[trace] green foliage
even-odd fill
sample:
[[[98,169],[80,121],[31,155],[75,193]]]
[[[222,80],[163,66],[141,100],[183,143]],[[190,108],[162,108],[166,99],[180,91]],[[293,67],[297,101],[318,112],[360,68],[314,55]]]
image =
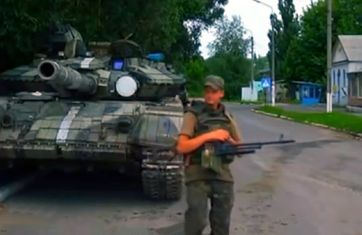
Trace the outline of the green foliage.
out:
[[[254,78],[257,78],[258,76],[258,74],[256,74],[257,73],[260,71],[264,70],[265,69],[269,68],[269,61],[267,56],[259,56],[254,58],[254,65],[255,63],[254,71],[257,72],[255,74]]]
[[[207,73],[207,69],[205,63],[205,61],[201,58],[195,58],[191,60],[185,65],[184,71],[183,71],[186,77],[187,81],[187,88],[188,92],[191,97],[198,97],[202,96],[203,88],[203,81]]]
[[[223,54],[225,55],[220,55],[209,58],[206,62],[207,70],[209,74],[213,74],[218,75],[224,78],[225,82],[225,99],[230,100],[240,100],[240,90],[241,86],[248,86],[250,79],[250,66],[251,68],[250,62],[247,58],[230,54]]]
[[[291,118],[296,121],[301,122],[317,123],[325,125],[336,128],[339,130],[353,132],[358,133],[362,133],[362,127],[360,124],[362,121],[362,117],[357,116],[357,115],[340,112],[326,113],[309,113],[301,112],[287,111],[283,109],[278,107],[267,106],[263,106],[257,109],[265,112],[275,114],[279,116],[285,116]]]
[[[300,54],[301,58],[300,64],[296,63],[296,67],[301,67],[299,76],[302,80],[318,82],[325,80],[326,52],[327,52],[326,47],[327,36],[326,29],[326,17],[327,19],[326,5],[324,1],[319,1],[307,10],[302,18],[301,26],[302,24],[301,36],[298,43],[299,47],[294,48],[303,54]],[[296,52],[293,57],[297,56]]]
[[[204,78],[209,74],[220,75],[225,81],[225,100],[240,100],[240,87],[249,85],[250,78],[250,69],[251,65],[250,60],[245,57],[249,46],[249,40],[244,38],[244,34],[245,32],[239,17],[233,17],[231,21],[226,18],[223,18],[215,24],[216,32],[217,32],[215,41],[209,45],[212,51],[213,56],[205,60],[199,57],[195,57],[184,66],[183,71],[187,78],[187,86],[190,96],[201,96],[203,91]]]
[[[289,69],[289,61],[287,57],[291,45],[298,35],[299,29],[300,28],[298,19],[296,15],[295,8],[293,0],[279,0],[278,5],[279,11],[281,16],[281,20],[277,19],[276,15],[271,15],[271,21],[273,25],[274,30],[275,44],[275,67],[276,71],[275,75],[277,80],[293,80],[294,75]],[[268,35],[271,41],[272,30],[270,30]],[[273,44],[269,43],[270,52]],[[269,58],[271,62],[271,55],[269,52]]]
[[[208,74],[214,74],[223,77],[225,81],[225,99],[230,100],[240,100],[240,90],[241,86],[248,86],[250,79],[250,75],[251,61],[246,57],[249,47],[250,49],[250,39],[244,37],[245,31],[240,18],[241,17],[233,16],[231,20],[225,17],[216,22],[215,27],[216,30],[215,39],[209,46],[212,56],[205,61]]]
[[[211,54],[215,56],[227,54],[230,55],[246,57],[249,46],[250,41],[245,39],[244,38],[245,30],[242,24],[239,16],[232,16],[231,20],[224,16],[221,20],[217,21],[215,27],[216,31],[215,35],[216,37],[214,41],[207,46],[210,50]]]
[[[327,26],[327,9],[325,0],[321,0],[311,4],[305,11],[300,20],[300,28],[295,37],[291,37],[288,45],[280,37],[276,37],[277,53],[277,79],[284,79],[288,81],[295,80],[300,80],[316,82],[326,84],[326,54],[327,50],[326,46],[327,38],[327,34],[326,30]],[[362,2],[359,0],[333,0],[333,42],[335,43],[338,35],[343,34],[362,34]],[[287,45],[287,49],[280,48],[280,45]],[[294,27],[292,32],[296,33]],[[286,33],[285,28],[282,33]],[[291,18],[288,19],[290,23]]]
[[[184,61],[199,53],[198,49],[201,30],[210,26],[223,15],[223,7],[227,2],[227,0],[147,0],[41,0],[0,0],[0,21],[2,25],[0,29],[0,54],[2,58],[0,65],[0,70],[31,61],[32,55],[37,49],[35,45],[37,44],[36,37],[37,33],[47,29],[50,24],[57,21],[70,23],[80,31],[86,41],[111,41],[126,37],[131,35],[131,39],[137,42],[144,47],[146,51],[159,50],[164,51],[169,59],[175,62]]]
[[[225,100],[240,100],[240,87],[249,85],[250,78],[250,60],[237,56],[226,54],[228,55],[223,55],[215,56],[211,57],[206,60],[197,57],[188,62],[184,67],[183,72],[187,79],[187,88],[190,95],[194,97],[198,96],[202,96],[203,89],[204,79],[208,74],[213,74],[218,75],[224,78],[225,82]]]
[[[335,28],[335,34],[362,34],[362,2],[359,0],[335,0],[334,3],[333,21],[338,25]]]

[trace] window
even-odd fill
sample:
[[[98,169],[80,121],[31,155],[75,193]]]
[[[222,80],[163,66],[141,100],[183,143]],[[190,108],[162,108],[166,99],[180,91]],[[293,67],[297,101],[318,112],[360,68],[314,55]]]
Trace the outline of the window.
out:
[[[344,68],[343,73],[343,87],[346,87],[346,82],[347,78],[346,74],[346,70]]]
[[[362,76],[359,74],[355,74],[351,75],[350,83],[351,89],[350,89],[352,98],[353,97],[362,97]]]
[[[309,87],[305,86],[303,88],[303,96],[301,97],[305,98],[309,98],[310,97],[309,92]]]
[[[321,88],[317,87],[316,88],[316,98],[319,99],[321,95]]]

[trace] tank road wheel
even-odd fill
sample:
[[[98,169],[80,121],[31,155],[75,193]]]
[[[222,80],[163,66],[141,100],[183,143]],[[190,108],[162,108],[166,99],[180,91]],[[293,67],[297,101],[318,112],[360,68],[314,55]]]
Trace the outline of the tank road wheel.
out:
[[[181,198],[182,192],[182,187],[183,183],[182,181],[183,177],[182,164],[180,163],[175,164],[175,163],[169,164],[171,163],[157,162],[158,163],[153,162],[153,163],[148,162],[143,164],[142,178],[142,182],[144,194],[148,197],[152,199],[161,200],[177,200]]]

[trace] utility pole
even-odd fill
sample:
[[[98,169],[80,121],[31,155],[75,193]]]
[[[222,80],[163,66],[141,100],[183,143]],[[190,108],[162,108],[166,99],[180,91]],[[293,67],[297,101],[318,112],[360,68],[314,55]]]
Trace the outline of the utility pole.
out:
[[[249,83],[252,90],[251,91],[253,94],[253,90],[254,74],[254,41],[253,32],[249,29],[244,27],[244,30],[248,31],[250,34],[250,41],[251,51],[250,49],[251,57],[251,66],[250,79]]]
[[[326,107],[326,111],[327,113],[332,112],[333,103],[332,98],[331,79],[332,58],[332,0],[328,0],[326,1],[327,5],[327,54],[327,89],[326,102],[327,100]]]
[[[251,38],[251,84],[252,92],[253,92],[254,76],[254,39],[252,35]]]
[[[272,31],[272,65],[272,93],[272,106],[275,106],[275,41],[274,28],[274,24],[273,19],[275,15],[274,16],[274,11],[272,11],[271,19]]]
[[[272,31],[271,39],[272,41],[272,67],[271,65],[272,73],[271,92],[271,100],[272,106],[275,106],[275,43],[274,30],[274,26],[273,22],[274,16],[275,16],[273,7],[270,5],[260,1],[261,0],[252,0],[254,1],[269,8],[271,11],[271,18],[270,16]]]

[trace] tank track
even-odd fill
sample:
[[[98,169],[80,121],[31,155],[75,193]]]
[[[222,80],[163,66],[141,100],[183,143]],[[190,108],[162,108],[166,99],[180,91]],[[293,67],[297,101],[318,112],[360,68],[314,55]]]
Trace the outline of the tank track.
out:
[[[152,199],[159,200],[180,200],[182,193],[182,189],[183,181],[182,183],[183,176],[183,172],[182,163],[174,163],[156,162],[158,163],[153,162],[153,163],[143,163],[142,179],[143,191],[146,196]]]

